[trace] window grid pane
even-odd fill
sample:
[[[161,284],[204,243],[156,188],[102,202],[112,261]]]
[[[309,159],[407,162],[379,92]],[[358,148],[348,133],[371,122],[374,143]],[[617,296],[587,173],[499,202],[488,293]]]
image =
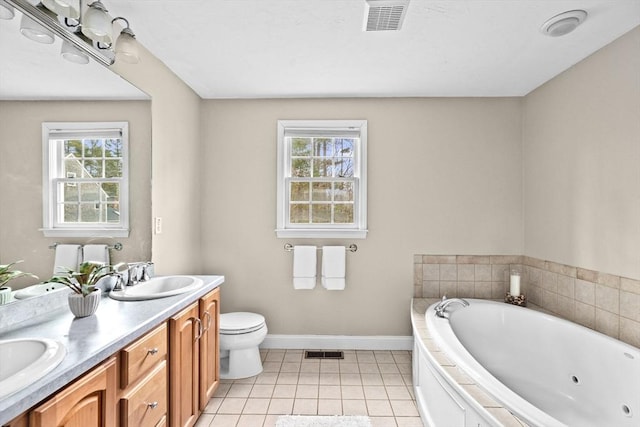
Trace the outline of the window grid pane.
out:
[[[66,224],[81,223],[118,223],[120,219],[120,189],[121,183],[116,181],[86,182],[87,180],[64,179],[58,181],[56,198],[59,209],[57,211],[62,220],[61,222]]]
[[[123,142],[121,138],[79,138],[59,140],[64,154],[64,160],[56,178],[61,185],[56,185],[58,205],[56,222],[69,225],[90,223],[95,224],[118,224],[120,220],[119,208],[120,204],[120,182],[117,178],[122,178],[123,168]]]
[[[289,223],[294,224],[336,224],[345,225],[354,224],[355,220],[354,209],[355,198],[354,148],[358,138],[322,137],[287,137],[291,153],[289,168],[290,172],[288,185],[289,199]]]

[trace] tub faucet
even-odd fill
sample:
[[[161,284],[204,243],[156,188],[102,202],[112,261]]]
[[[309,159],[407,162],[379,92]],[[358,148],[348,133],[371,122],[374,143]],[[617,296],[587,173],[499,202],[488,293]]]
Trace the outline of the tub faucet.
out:
[[[443,296],[442,300],[436,305],[435,310],[437,316],[443,318],[447,318],[445,310],[448,306],[454,303],[458,303],[465,307],[469,306],[469,303],[465,300],[461,298],[455,298],[447,299],[446,296]]]

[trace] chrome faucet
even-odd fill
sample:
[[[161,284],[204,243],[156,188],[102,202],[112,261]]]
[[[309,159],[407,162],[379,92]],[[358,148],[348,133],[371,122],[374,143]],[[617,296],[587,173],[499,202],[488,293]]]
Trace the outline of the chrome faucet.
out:
[[[149,281],[150,277],[149,271],[148,271],[152,264],[151,262],[146,262],[139,264],[139,266],[138,266],[141,270],[141,277],[139,278],[139,282]]]
[[[128,271],[127,287],[128,286],[133,286],[139,283],[138,275],[138,264],[129,264]]]
[[[149,269],[153,266],[153,262],[139,262],[137,263],[129,264],[128,277],[127,286],[133,286],[141,282],[149,281],[150,277]]]
[[[112,275],[116,278],[116,282],[112,289],[114,291],[120,291],[124,290],[124,280],[122,274],[118,272],[114,272]]]
[[[150,274],[149,269],[153,266],[153,262],[139,262],[135,263],[121,263],[115,266],[112,275],[116,277],[116,283],[113,288],[114,291],[122,291],[127,286],[134,286],[141,282],[146,281],[150,279]],[[125,272],[127,277],[125,282]]]
[[[437,316],[443,318],[447,318],[445,310],[450,305],[454,303],[458,303],[465,307],[469,306],[469,303],[465,300],[461,298],[455,298],[447,299],[446,296],[443,296],[441,301],[436,305],[434,309]]]

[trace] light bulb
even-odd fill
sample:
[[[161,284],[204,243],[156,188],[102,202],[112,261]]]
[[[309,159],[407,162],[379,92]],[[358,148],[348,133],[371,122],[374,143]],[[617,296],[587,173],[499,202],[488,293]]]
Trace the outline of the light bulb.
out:
[[[41,0],[41,3],[48,9],[52,11],[58,15],[66,18],[75,19],[80,19],[80,0]]]
[[[74,63],[79,64],[89,64],[89,57],[73,44],[66,40],[64,40],[62,44],[61,53],[62,57],[67,60]]]
[[[21,21],[20,30],[23,35],[32,40],[40,43],[47,44],[52,44],[54,41],[54,35],[52,31],[46,28],[26,15],[23,14]]]
[[[128,63],[134,64],[139,62],[139,55],[137,43],[132,35],[128,31],[123,30],[118,38],[116,42],[115,49],[116,59]]]
[[[13,19],[15,15],[14,7],[3,0],[0,0],[0,19],[9,20]]]
[[[103,4],[99,0],[92,3],[85,14],[82,24],[82,33],[92,40],[109,46],[112,42],[112,30],[111,21]]]

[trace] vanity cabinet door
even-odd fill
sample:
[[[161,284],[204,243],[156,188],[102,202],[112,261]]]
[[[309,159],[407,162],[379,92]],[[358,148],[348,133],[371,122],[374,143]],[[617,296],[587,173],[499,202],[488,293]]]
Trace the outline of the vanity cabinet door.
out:
[[[115,405],[116,371],[115,357],[106,362],[88,373],[55,395],[44,403],[30,412],[29,420],[31,427],[109,427],[115,426]]]
[[[202,323],[199,317],[199,306],[197,301],[169,320],[169,357],[170,365],[169,400],[170,404],[169,411],[170,427],[189,427],[194,425],[199,415],[199,341],[202,331]]]
[[[203,411],[219,385],[219,335],[220,292],[217,288],[200,299],[199,304],[200,318],[203,323],[203,333],[200,342],[200,410]]]

